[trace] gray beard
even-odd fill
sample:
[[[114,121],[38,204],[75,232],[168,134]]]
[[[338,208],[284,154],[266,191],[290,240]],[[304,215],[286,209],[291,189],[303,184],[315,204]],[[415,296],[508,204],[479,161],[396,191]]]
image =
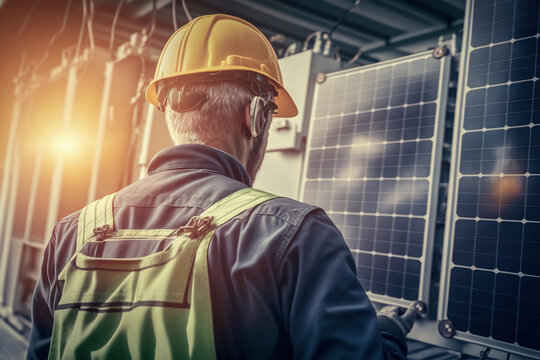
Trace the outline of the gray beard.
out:
[[[252,183],[254,183],[257,174],[259,170],[262,163],[264,157],[263,142],[264,131],[255,138],[254,145],[249,155],[247,166],[247,172],[251,179]]]

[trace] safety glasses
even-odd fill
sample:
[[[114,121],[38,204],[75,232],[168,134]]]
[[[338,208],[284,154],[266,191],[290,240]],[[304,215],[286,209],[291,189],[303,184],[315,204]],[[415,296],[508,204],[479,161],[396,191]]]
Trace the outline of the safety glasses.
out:
[[[165,111],[167,103],[175,112],[187,112],[195,109],[205,103],[208,99],[208,95],[201,91],[190,90],[185,92],[173,87],[162,87],[158,93],[158,105],[157,107],[159,111]]]

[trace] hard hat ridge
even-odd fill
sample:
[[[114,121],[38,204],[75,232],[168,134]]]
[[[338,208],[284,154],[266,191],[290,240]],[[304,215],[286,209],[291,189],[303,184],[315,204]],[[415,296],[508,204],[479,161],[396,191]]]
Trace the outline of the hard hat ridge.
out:
[[[284,87],[277,57],[271,45],[264,35],[254,26],[248,22],[239,18],[228,15],[215,14],[197,17],[176,31],[165,45],[157,65],[154,79],[150,84],[146,92],[146,97],[149,102],[157,106],[159,101],[157,96],[159,85],[166,79],[177,79],[180,83],[231,80],[249,84],[252,91],[258,93],[269,89],[272,93],[276,104],[278,108],[275,117],[294,117],[298,112],[293,100]],[[258,84],[265,84],[262,78],[267,79],[268,89],[261,89]],[[245,79],[235,78],[234,73],[245,73]]]

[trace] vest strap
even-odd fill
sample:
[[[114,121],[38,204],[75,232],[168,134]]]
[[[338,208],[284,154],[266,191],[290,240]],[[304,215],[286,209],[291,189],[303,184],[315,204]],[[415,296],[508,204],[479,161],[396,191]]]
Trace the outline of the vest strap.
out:
[[[217,228],[242,212],[264,202],[277,197],[277,196],[258,189],[248,188],[244,188],[239,190],[220,200],[212,205],[199,216],[200,218],[209,217],[213,217],[213,223]]]
[[[86,241],[97,235],[100,231],[94,232],[95,229],[107,227],[110,231],[114,231],[114,220],[113,211],[114,209],[113,204],[116,193],[113,193],[91,203],[81,210],[79,217],[78,225],[77,246],[77,250],[80,250]]]

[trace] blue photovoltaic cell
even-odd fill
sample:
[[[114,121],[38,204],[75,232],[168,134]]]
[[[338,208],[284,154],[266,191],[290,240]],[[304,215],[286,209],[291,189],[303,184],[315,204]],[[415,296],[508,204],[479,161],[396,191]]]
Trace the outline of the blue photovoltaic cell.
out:
[[[537,238],[540,233],[540,223],[529,223],[481,220],[477,221],[473,220],[460,219],[456,223],[453,255],[452,262],[457,265],[486,269],[517,273],[521,272],[531,275],[540,276],[540,243]],[[521,239],[516,242],[516,238]]]
[[[448,304],[448,312],[457,331],[468,331],[472,334],[487,337],[491,336],[496,340],[512,343],[533,349],[538,349],[538,324],[540,320],[540,315],[538,311],[538,300],[540,296],[540,278],[536,277],[514,275],[507,273],[477,270],[455,267],[451,272],[451,280]]]
[[[426,217],[429,211],[429,194],[433,192],[432,176],[439,84],[442,62],[427,54],[412,59],[369,67],[327,76],[327,80],[319,86],[311,125],[303,185],[303,201],[322,206],[341,230],[356,260],[358,276],[366,291],[373,295],[384,295],[395,299],[418,300],[423,267],[424,247],[426,235]]]
[[[516,41],[512,43],[503,43],[489,47],[485,47],[472,51],[470,55],[470,70],[467,85],[471,88],[487,85],[495,85],[504,83],[511,81],[529,80],[534,76],[536,65],[536,53],[538,45],[538,38],[533,37]]]
[[[463,125],[460,131],[461,144],[458,156],[459,165],[458,172],[447,310],[447,316],[453,323],[456,330],[526,348],[540,350],[540,90],[540,44],[539,1],[521,0],[475,0],[472,6],[472,29],[470,33],[466,85],[463,108]]]
[[[505,1],[481,0],[475,2],[473,12],[473,18],[470,45],[474,48],[495,43],[510,41],[512,38],[519,39],[536,35],[539,31],[538,26],[539,2],[534,0],[507,0]]]
[[[464,122],[464,130],[476,130],[499,128],[506,126],[511,126],[528,125],[532,120],[535,124],[540,123],[540,104],[537,99],[531,101],[533,94],[540,94],[539,82],[526,81],[507,85],[501,85],[485,88],[480,88],[472,90],[467,93]]]

